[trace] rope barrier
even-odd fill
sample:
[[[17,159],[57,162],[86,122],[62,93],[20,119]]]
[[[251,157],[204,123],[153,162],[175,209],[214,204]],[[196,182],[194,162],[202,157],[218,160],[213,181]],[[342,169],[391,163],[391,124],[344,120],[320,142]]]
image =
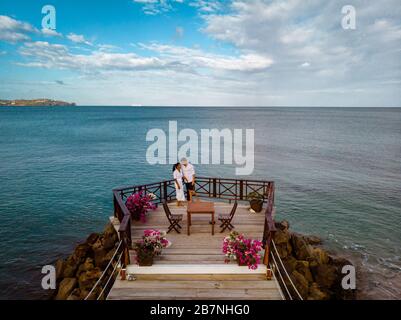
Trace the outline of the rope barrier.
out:
[[[270,241],[272,242],[274,250],[277,255],[278,259],[279,260],[282,267],[293,288],[296,293],[298,296],[300,300],[304,300],[303,299],[301,295],[294,284],[285,267],[278,253],[274,240]],[[274,257],[274,255],[272,255],[274,261],[275,261]],[[277,269],[280,273],[279,268],[277,268]],[[276,264],[277,267],[277,263],[275,262]]]
[[[115,257],[121,246],[123,241],[120,241],[118,246],[116,250],[113,255],[108,264],[104,270],[102,274],[98,280],[92,288],[91,290],[85,298],[84,300],[87,300],[91,294],[92,294],[94,290],[98,285],[104,276],[108,269]]]
[[[102,295],[107,287],[111,279],[112,279],[115,272],[120,261],[123,254],[123,253],[122,251],[117,261],[116,262],[115,266],[108,280],[104,286],[102,290],[97,299],[98,301]]]
[[[284,280],[280,270],[277,266],[277,264],[273,254],[272,253],[272,257],[277,270],[280,278],[288,295],[291,301],[292,299],[293,301],[293,299],[290,293]]]

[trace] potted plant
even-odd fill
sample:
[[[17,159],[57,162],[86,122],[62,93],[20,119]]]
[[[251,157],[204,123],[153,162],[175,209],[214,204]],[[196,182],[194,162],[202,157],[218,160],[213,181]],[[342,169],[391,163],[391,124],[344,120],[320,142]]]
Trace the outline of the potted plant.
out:
[[[130,212],[133,220],[138,221],[146,222],[146,213],[150,210],[154,210],[156,209],[156,205],[152,202],[153,198],[151,194],[146,194],[142,191],[140,191],[129,196],[125,203],[127,208]]]
[[[261,212],[263,207],[263,202],[264,198],[263,195],[257,192],[250,192],[247,197],[250,203],[251,209],[252,209],[256,212]]]
[[[225,263],[235,259],[240,266],[248,266],[248,268],[253,270],[257,269],[258,265],[260,264],[261,256],[259,252],[262,250],[262,242],[257,240],[249,239],[245,238],[244,235],[236,233],[235,231],[230,233],[230,235],[223,240],[223,252],[226,256]]]
[[[137,263],[141,266],[153,266],[153,260],[154,256],[161,255],[162,249],[168,247],[172,244],[165,237],[166,233],[158,230],[154,230],[150,229],[151,230],[145,230],[141,240],[136,241],[134,245],[134,250],[136,251],[136,255]]]

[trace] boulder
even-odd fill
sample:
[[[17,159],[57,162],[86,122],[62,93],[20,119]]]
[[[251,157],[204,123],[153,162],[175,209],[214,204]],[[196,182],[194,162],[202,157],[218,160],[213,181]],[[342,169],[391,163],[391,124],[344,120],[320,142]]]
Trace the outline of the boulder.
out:
[[[77,284],[77,279],[75,278],[64,278],[59,285],[58,294],[57,292],[56,300],[66,300],[69,296],[70,294],[76,286]]]
[[[290,274],[296,269],[297,261],[293,256],[288,256],[287,259],[285,259],[284,258],[283,263],[288,273]]]
[[[93,244],[92,248],[94,255],[95,266],[98,267],[102,264],[107,253],[107,251],[103,246],[103,242],[101,238],[100,238]]]
[[[82,290],[90,291],[100,277],[102,273],[102,272],[99,268],[95,268],[93,269],[88,271],[82,272],[80,276],[79,277],[78,284],[79,282],[79,288]]]
[[[62,278],[64,270],[65,263],[63,259],[58,259],[55,264],[56,274],[56,280],[58,280]]]
[[[73,255],[77,261],[83,262],[87,256],[90,256],[92,251],[91,246],[86,243],[81,243],[83,244],[79,244],[75,249]]]
[[[81,290],[79,288],[75,288],[68,297],[67,300],[81,300]]]
[[[317,283],[314,282],[309,288],[309,294],[307,298],[309,300],[327,300],[329,297],[329,295],[325,292],[320,289]]]
[[[297,271],[304,276],[304,277],[309,283],[312,282],[313,282],[313,277],[311,272],[309,268],[309,262],[307,261],[300,260],[296,262],[295,269]]]
[[[279,245],[284,243],[288,243],[291,237],[289,232],[286,230],[282,230],[278,229],[275,234],[274,237],[274,241],[276,245]]]
[[[306,235],[308,236],[304,236],[305,242],[306,240],[307,244],[315,246],[315,245],[319,245],[323,243],[322,242],[321,238],[318,237],[313,235]]]
[[[312,257],[319,265],[328,264],[330,260],[329,257],[328,253],[323,249],[321,248],[313,248],[312,251]]]
[[[86,243],[91,246],[94,244],[99,237],[101,235],[98,233],[93,233],[91,234],[90,234],[86,240]]]
[[[312,247],[309,245],[307,243],[302,236],[294,233],[291,236],[293,250],[295,257],[299,260],[308,260],[311,256]]]
[[[305,277],[297,271],[296,270],[292,272],[291,276],[294,284],[299,292],[303,298],[307,297],[309,292],[309,284]]]
[[[68,257],[64,264],[62,278],[69,278],[74,277],[77,270],[79,266],[80,262],[78,259],[77,261],[74,255],[70,255],[72,256]]]
[[[275,225],[278,230],[280,230],[284,231],[289,229],[290,225],[288,221],[286,220],[284,220],[280,222],[276,222]]]
[[[335,282],[337,278],[337,272],[336,267],[335,267],[331,265],[324,264],[326,265],[318,265],[317,268],[317,273],[315,277],[315,279],[317,283],[321,288],[330,289],[333,285]]]
[[[85,272],[94,269],[94,262],[92,258],[88,257],[89,258],[86,258],[85,262],[79,266],[77,273],[76,274],[78,278],[82,272]]]
[[[114,234],[113,236],[104,236],[102,240],[103,240],[103,246],[105,250],[111,250],[109,249],[114,248],[118,239],[117,238]]]

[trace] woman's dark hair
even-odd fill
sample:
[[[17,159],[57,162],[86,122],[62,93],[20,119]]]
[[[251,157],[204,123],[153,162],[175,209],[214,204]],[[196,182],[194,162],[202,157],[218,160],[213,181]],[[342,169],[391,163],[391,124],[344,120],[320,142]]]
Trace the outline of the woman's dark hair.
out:
[[[178,163],[174,164],[172,171],[174,172],[176,169],[180,164],[179,161]]]

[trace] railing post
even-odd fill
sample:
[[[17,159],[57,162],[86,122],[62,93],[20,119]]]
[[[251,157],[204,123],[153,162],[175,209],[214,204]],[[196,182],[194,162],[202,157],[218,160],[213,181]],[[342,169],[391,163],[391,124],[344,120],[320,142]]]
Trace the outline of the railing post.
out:
[[[244,194],[244,187],[243,189],[244,185],[244,181],[242,180],[240,180],[240,200],[243,200]]]
[[[213,178],[213,187],[212,189],[213,193],[213,197],[216,198],[217,196],[217,179],[215,178]]]
[[[164,181],[163,185],[164,199],[164,200],[168,201],[168,195],[167,186],[168,188],[167,184],[167,181]]]

